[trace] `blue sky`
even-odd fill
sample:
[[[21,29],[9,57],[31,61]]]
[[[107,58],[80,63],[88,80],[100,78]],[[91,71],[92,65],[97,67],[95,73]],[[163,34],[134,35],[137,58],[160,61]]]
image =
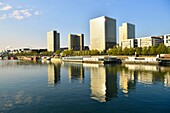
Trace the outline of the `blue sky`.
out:
[[[146,36],[166,34],[170,34],[170,0],[0,0],[0,49],[4,48],[8,46],[15,47],[31,46],[32,47],[46,47],[46,33],[54,29],[61,33],[60,42],[62,47],[66,47],[68,44],[68,40],[67,35],[70,33],[85,33],[85,45],[89,45],[89,20],[96,17],[103,16],[107,16],[113,18],[117,20],[117,37],[118,35],[118,28],[123,22],[127,22],[135,24],[136,28],[136,37],[141,37]]]

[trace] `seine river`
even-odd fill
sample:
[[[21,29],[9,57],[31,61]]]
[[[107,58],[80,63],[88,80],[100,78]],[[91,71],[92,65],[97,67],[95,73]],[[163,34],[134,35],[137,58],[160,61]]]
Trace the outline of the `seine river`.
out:
[[[170,67],[164,67],[144,65],[106,65],[92,64],[70,63],[38,63],[19,61],[4,61],[0,60],[0,113],[170,113]]]

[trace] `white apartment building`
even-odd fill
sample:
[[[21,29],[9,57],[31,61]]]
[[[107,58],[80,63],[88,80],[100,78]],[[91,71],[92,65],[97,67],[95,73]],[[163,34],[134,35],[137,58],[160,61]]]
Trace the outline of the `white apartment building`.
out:
[[[166,34],[165,36],[164,34],[164,46],[165,44],[168,48],[170,45],[170,34]]]
[[[126,46],[128,48],[132,47],[133,48],[137,47],[137,39],[128,39],[121,41],[121,43],[120,43],[123,50]]]
[[[157,46],[162,43],[163,43],[163,38],[161,37],[150,36],[148,37],[135,38],[137,39],[137,43],[138,47],[146,47],[153,46]]]

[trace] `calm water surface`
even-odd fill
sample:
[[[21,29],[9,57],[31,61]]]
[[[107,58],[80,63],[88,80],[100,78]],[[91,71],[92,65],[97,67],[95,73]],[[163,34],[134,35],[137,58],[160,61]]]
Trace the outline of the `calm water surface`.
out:
[[[142,65],[126,65],[122,66],[118,65],[105,65],[91,64],[57,63],[54,64],[26,62],[20,61],[0,61],[0,113],[170,113],[170,67],[165,67]]]

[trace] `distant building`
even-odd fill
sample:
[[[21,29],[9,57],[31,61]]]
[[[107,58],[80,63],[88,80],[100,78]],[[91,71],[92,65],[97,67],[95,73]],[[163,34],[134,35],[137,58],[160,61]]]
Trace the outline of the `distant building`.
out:
[[[96,49],[100,51],[107,50],[110,48],[112,48],[115,44],[116,46],[116,20],[105,16],[101,16],[103,17],[100,17],[93,19],[90,20],[90,48],[91,50]]]
[[[52,52],[56,52],[55,51],[60,49],[60,35],[61,34],[57,33],[57,31],[51,31],[47,33],[47,50]]]
[[[38,52],[38,53],[42,52],[47,51],[47,48],[41,48],[43,47],[39,48],[31,48],[31,51],[34,52]]]
[[[166,34],[165,36],[164,34],[164,45],[167,45],[165,46],[170,47],[170,34]]]
[[[153,46],[157,46],[162,43],[163,43],[163,37],[159,36],[161,37],[157,36],[159,37],[151,36],[149,37],[135,38],[137,39],[137,43],[138,47],[146,47]]]
[[[122,49],[126,48],[124,47],[131,48],[136,48],[137,46],[137,39],[125,39],[127,40],[123,40],[121,43]]]
[[[135,39],[135,25],[128,23],[123,23],[122,26],[119,27],[119,45],[122,46],[122,43],[121,42],[125,41],[123,40],[131,39]]]
[[[68,49],[71,50],[82,50],[80,51],[84,50],[84,34],[69,34],[68,37]]]

